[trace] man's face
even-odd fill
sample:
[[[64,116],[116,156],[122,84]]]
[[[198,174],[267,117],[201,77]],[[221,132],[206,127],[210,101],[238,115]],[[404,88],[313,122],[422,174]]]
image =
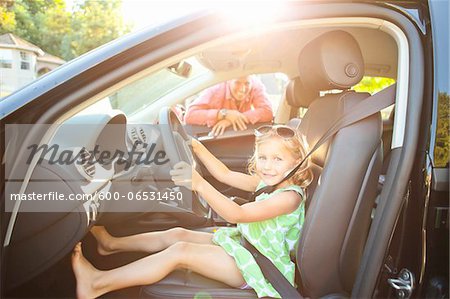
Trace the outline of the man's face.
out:
[[[252,87],[250,75],[246,77],[242,77],[232,80],[231,81],[230,90],[231,88],[231,93],[236,100],[241,101],[245,99],[249,94],[251,90]]]

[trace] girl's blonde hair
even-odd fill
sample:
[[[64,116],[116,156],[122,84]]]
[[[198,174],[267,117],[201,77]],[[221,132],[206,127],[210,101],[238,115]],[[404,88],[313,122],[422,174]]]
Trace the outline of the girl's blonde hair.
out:
[[[285,147],[293,156],[296,159],[300,162],[307,155],[308,151],[308,145],[305,136],[301,134],[294,130],[295,132],[294,136],[289,138],[285,138],[281,137],[276,134],[275,130],[273,130],[259,137],[258,135],[255,139],[255,146],[254,153],[249,162],[248,166],[248,170],[251,175],[256,175],[256,170],[257,150],[259,145],[271,138],[276,137],[282,142]],[[289,180],[300,187],[305,188],[312,182],[313,178],[313,174],[310,168],[310,157],[308,157],[303,163],[301,167],[297,171]]]

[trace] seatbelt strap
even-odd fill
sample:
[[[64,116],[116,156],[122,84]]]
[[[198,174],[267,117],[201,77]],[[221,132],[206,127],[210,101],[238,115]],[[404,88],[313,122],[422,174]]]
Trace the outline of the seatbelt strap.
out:
[[[299,169],[306,159],[326,141],[341,129],[349,125],[357,122],[395,103],[396,83],[379,92],[366,98],[354,106],[350,112],[345,114],[334,123],[322,136],[301,162],[278,184],[273,186],[267,186],[258,190],[257,192],[253,193],[253,199],[261,193],[270,193],[274,191],[277,185],[289,179]],[[242,236],[241,241],[242,245],[250,252],[259,266],[264,276],[281,296],[281,298],[303,298],[296,289],[266,256],[262,254],[249,242]]]
[[[324,143],[331,137],[343,128],[359,121],[395,103],[396,85],[395,83],[379,92],[366,98],[354,106],[353,106],[351,111],[345,114],[334,122],[332,126],[327,130],[303,159],[285,178],[276,185],[263,187],[252,194],[251,199],[252,201],[259,195],[263,193],[270,193],[276,190],[277,186],[292,177],[309,157]]]
[[[299,299],[303,298],[297,290],[268,258],[262,254],[249,242],[242,236],[241,241],[242,246],[248,250],[252,255],[259,266],[264,276],[271,284],[280,295],[282,297],[280,298]]]

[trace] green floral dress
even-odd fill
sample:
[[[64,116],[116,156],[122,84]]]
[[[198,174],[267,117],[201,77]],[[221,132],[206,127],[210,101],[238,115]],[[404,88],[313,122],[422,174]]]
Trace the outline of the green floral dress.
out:
[[[280,295],[264,277],[259,267],[250,252],[245,249],[240,243],[241,234],[255,247],[275,264],[282,274],[294,285],[295,277],[295,265],[290,258],[290,252],[294,250],[296,244],[299,238],[304,219],[305,210],[304,206],[304,199],[298,207],[293,213],[283,215],[264,221],[238,224],[237,227],[232,227],[220,228],[214,233],[213,242],[223,248],[230,255],[234,258],[247,284],[254,289],[259,297],[267,296],[280,298]],[[290,190],[296,191],[304,198],[304,192],[300,186],[293,185],[278,189],[270,194],[263,193],[256,198],[256,201],[264,200],[277,193]],[[261,183],[258,190],[262,185]]]

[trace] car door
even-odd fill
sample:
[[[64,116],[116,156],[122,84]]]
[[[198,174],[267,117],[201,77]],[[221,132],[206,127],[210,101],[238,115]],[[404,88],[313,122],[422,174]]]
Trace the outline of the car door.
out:
[[[379,274],[376,291],[373,296],[385,298],[447,298],[449,294],[448,282],[449,276],[448,264],[449,260],[449,135],[449,86],[448,65],[449,57],[448,38],[449,34],[448,18],[449,4],[445,1],[429,1],[427,5],[412,3],[407,8],[417,12],[426,26],[423,36],[424,42],[426,65],[426,87],[424,95],[424,105],[421,118],[423,128],[420,134],[419,149],[400,213],[397,217],[396,225]]]

